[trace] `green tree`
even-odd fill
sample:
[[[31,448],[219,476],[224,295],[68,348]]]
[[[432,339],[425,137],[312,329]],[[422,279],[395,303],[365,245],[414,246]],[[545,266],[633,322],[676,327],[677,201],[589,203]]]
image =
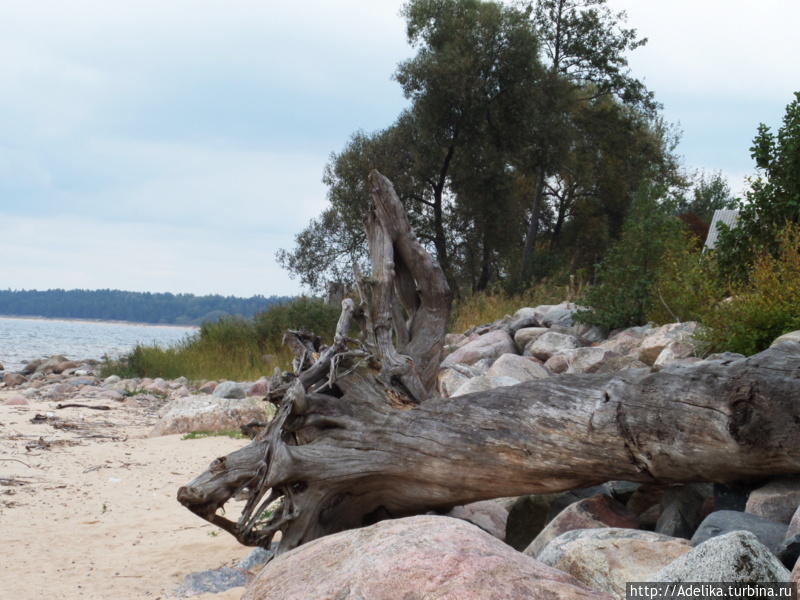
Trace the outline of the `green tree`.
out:
[[[788,222],[793,223],[800,221],[800,92],[796,92],[793,100],[786,108],[782,123],[776,135],[763,123],[759,125],[757,134],[750,149],[751,156],[756,162],[757,176],[750,180],[750,188],[738,206],[739,212],[737,226],[733,228],[721,227],[717,248],[717,256],[722,274],[737,281],[744,281],[757,255],[765,251],[778,254],[778,233]]]
[[[647,39],[638,39],[635,30],[622,27],[626,19],[625,12],[613,13],[606,4],[606,0],[539,0],[529,11],[534,26],[542,43],[543,53],[549,67],[541,121],[537,124],[521,168],[531,171],[536,182],[532,195],[521,265],[522,280],[527,279],[531,272],[534,251],[540,228],[540,216],[544,208],[547,181],[564,161],[570,146],[570,128],[564,119],[573,111],[574,103],[587,102],[611,95],[625,104],[637,107],[652,115],[658,109],[652,95],[639,80],[631,76],[625,54],[645,44]]]
[[[609,330],[619,328],[644,324],[649,310],[654,300],[653,287],[662,266],[662,259],[668,249],[682,246],[684,241],[685,231],[681,223],[672,213],[672,207],[662,201],[666,190],[646,183],[634,196],[620,239],[610,248],[597,270],[598,285],[590,287],[580,302],[591,308],[578,314],[581,321],[603,327]]]

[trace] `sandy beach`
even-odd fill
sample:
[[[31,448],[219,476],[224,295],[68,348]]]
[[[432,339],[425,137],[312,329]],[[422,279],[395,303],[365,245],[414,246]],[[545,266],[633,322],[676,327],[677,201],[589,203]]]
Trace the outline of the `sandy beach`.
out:
[[[246,440],[217,437],[183,440],[181,435],[146,437],[156,419],[152,407],[140,406],[134,401],[113,404],[112,410],[100,411],[83,408],[56,409],[55,401],[35,401],[26,406],[2,406],[2,400],[12,392],[0,391],[0,530],[2,534],[3,567],[0,571],[0,587],[5,597],[17,600],[164,598],[172,597],[186,574],[235,564],[251,550],[184,509],[175,499],[177,488],[202,471],[211,460],[243,446]],[[31,418],[50,413],[72,426],[57,429],[52,422],[32,423]],[[222,600],[240,597],[244,588],[235,588],[221,594],[194,596]],[[95,398],[84,402],[98,405]]]

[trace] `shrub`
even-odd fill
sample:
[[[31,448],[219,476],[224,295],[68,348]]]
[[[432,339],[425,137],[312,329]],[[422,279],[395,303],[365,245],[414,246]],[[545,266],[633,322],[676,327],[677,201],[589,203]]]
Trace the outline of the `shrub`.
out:
[[[724,294],[718,279],[715,262],[712,255],[698,249],[697,238],[691,235],[685,234],[683,240],[677,240],[666,248],[658,266],[655,280],[651,289],[646,316],[647,320],[660,325],[668,322],[699,321],[720,301]]]
[[[300,298],[282,305],[274,305],[251,320],[234,317],[223,318],[218,321],[204,323],[197,334],[170,348],[140,345],[119,360],[106,360],[102,368],[103,375],[117,374],[123,377],[156,377],[173,378],[185,376],[191,379],[215,379],[252,380],[271,373],[275,366],[285,370],[291,363],[291,353],[282,343],[282,336],[286,329],[306,329],[328,338],[332,338],[339,312],[336,308],[325,305],[320,299]]]
[[[645,185],[635,195],[620,238],[609,250],[597,271],[598,284],[588,288],[580,303],[592,308],[575,315],[579,321],[602,327],[608,330],[644,324],[648,310],[652,303],[652,289],[657,277],[663,256],[668,249],[680,247],[685,243],[685,229],[681,222],[670,213],[670,208],[658,201],[663,191],[651,185]]]
[[[800,224],[786,225],[777,237],[778,253],[774,255],[765,249],[756,259],[746,283],[738,286],[730,299],[719,303],[709,312],[698,335],[706,352],[730,351],[750,355],[766,349],[775,338],[787,332],[800,329]]]

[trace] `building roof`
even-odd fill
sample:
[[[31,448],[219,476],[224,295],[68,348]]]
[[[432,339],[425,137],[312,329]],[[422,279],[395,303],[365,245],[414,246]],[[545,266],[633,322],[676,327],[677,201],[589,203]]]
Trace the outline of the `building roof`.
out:
[[[738,218],[738,210],[715,210],[709,229],[707,237],[704,245],[704,249],[714,249],[718,238],[718,224],[723,223],[732,228],[736,227],[736,222]]]

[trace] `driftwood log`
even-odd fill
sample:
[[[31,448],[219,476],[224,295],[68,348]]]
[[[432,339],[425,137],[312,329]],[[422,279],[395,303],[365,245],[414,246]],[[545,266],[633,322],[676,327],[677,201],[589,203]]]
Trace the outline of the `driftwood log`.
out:
[[[617,479],[642,482],[733,481],[776,474],[800,473],[800,343],[783,343],[755,356],[730,363],[710,361],[658,371],[630,370],[611,375],[563,375],[450,399],[437,398],[433,392],[450,303],[450,293],[440,268],[416,241],[390,182],[374,170],[370,175],[373,202],[365,223],[371,250],[372,274],[360,278],[361,304],[346,299],[333,344],[312,354],[303,339],[291,344],[299,350],[295,374],[275,377],[269,398],[279,406],[274,418],[247,447],[214,461],[207,471],[179,490],[177,499],[189,509],[235,536],[242,544],[268,546],[276,532],[282,532],[277,554],[327,534],[393,517],[406,516],[490,498],[571,489]],[[218,513],[229,499],[241,493],[250,499],[236,522]],[[362,326],[361,340],[352,340],[347,335],[353,320]]]

